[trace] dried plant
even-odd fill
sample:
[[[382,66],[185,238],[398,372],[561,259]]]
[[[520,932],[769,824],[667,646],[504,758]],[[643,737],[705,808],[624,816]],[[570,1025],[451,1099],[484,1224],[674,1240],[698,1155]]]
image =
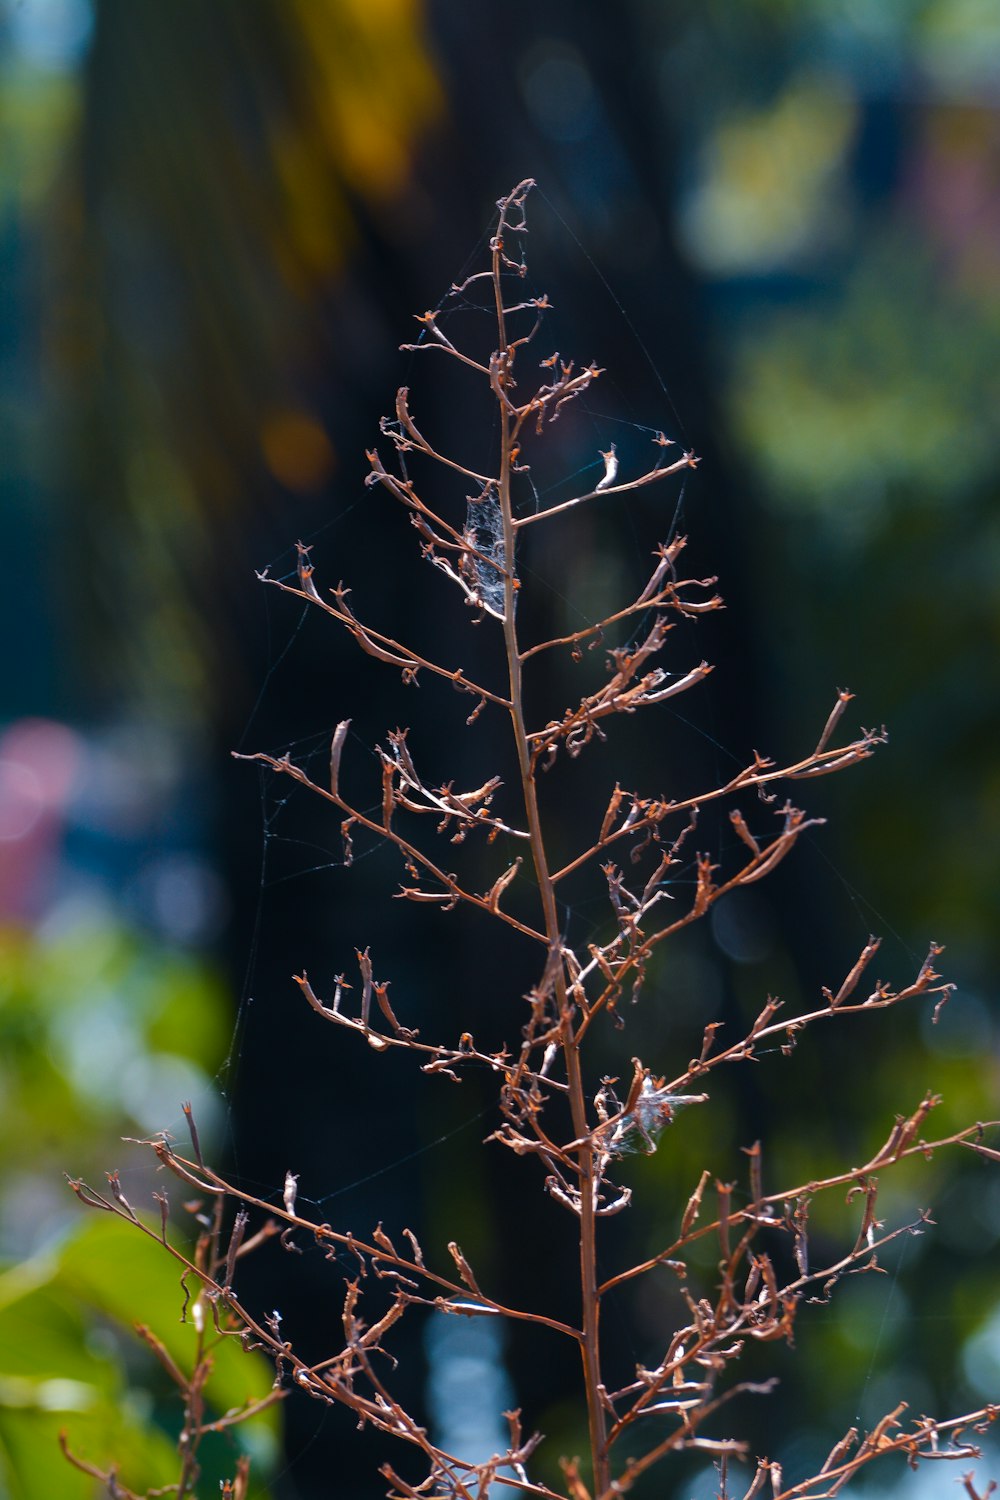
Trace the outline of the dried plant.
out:
[[[170,1239],[166,1207],[157,1225],[138,1217],[115,1186],[110,1198],[73,1183],[83,1201],[118,1215],[155,1239],[183,1266],[183,1282],[216,1331],[274,1358],[277,1392],[298,1389],[321,1403],[341,1405],[422,1457],[423,1474],[409,1481],[393,1463],[381,1469],[394,1500],[434,1494],[481,1500],[510,1491],[555,1500],[613,1500],[670,1456],[694,1450],[717,1463],[720,1497],[820,1500],[837,1494],[876,1457],[898,1452],[910,1461],[968,1458],[1000,1408],[990,1406],[953,1418],[906,1418],[899,1404],[866,1433],[846,1431],[815,1474],[786,1477],[777,1461],[760,1458],[735,1478],[749,1445],[727,1431],[725,1408],[739,1392],[766,1393],[774,1382],[739,1378],[741,1359],[750,1346],[790,1339],[804,1304],[827,1299],[846,1275],[875,1267],[885,1245],[921,1230],[926,1218],[889,1226],[879,1217],[879,1179],[890,1167],[960,1143],[995,1159],[978,1124],[936,1140],[923,1134],[938,1098],[929,1094],[895,1120],[881,1148],[859,1167],[765,1192],[760,1143],[749,1149],[749,1194],[737,1204],[732,1185],[703,1172],[687,1200],[666,1213],[659,1252],[602,1278],[597,1269],[601,1222],[631,1207],[632,1191],[619,1180],[626,1152],[650,1152],[679,1109],[706,1103],[718,1068],[755,1059],[765,1040],[789,1055],[805,1028],[923,999],[939,1011],[952,987],[936,973],[936,945],[911,981],[896,987],[869,977],[880,943],[871,938],[844,979],[811,1008],[789,1016],[770,998],[742,1038],[723,1044],[712,1021],[679,1071],[636,1058],[623,1082],[602,1074],[602,1031],[625,997],[635,1002],[658,945],[701,917],[725,894],[769,876],[814,821],[785,797],[785,787],[853,766],[873,755],[885,732],[836,738],[851,695],[841,691],[812,751],[784,766],[758,755],[731,779],[678,801],[615,785],[584,826],[583,847],[556,869],[539,800],[540,779],[603,738],[616,716],[637,714],[696,686],[711,671],[706,661],[675,673],[658,662],[672,625],[720,607],[713,580],[683,577],[684,537],[659,545],[648,578],[631,602],[572,634],[526,644],[519,629],[519,554],[538,527],[572,524],[571,512],[658,484],[698,463],[657,432],[646,472],[623,476],[614,447],[602,453],[604,473],[586,492],[544,508],[520,503],[530,458],[565,408],[590,390],[603,370],[550,355],[523,396],[516,379],[542,326],[548,299],[523,295],[526,180],[501,202],[488,264],[451,289],[453,298],[479,298],[495,319],[495,349],[484,358],[448,338],[436,313],[423,314],[420,342],[404,347],[461,364],[494,400],[500,435],[496,471],[480,472],[438,450],[418,426],[406,387],[381,429],[390,453],[371,450],[369,483],[403,507],[419,538],[421,555],[465,596],[474,622],[502,637],[504,680],[485,683],[363,623],[343,582],[324,592],[316,584],[308,547],[299,546],[296,580],[265,580],[332,617],[367,654],[414,682],[432,677],[471,697],[470,725],[491,714],[509,736],[519,776],[512,793],[495,773],[469,791],[425,779],[404,729],[376,748],[382,781],[374,809],[343,790],[349,721],[339,723],[332,738],[328,784],[320,785],[289,757],[247,756],[300,783],[337,811],[348,865],[354,840],[367,834],[397,850],[405,873],[398,896],[451,911],[466,907],[505,925],[511,943],[534,945],[538,967],[517,1049],[482,1050],[467,1030],[446,1041],[423,1040],[377,974],[368,947],[356,954],[357,975],[321,995],[303,973],[297,986],[319,1019],[362,1037],[373,1049],[409,1051],[423,1072],[457,1080],[471,1063],[495,1076],[502,1122],[490,1139],[536,1165],[555,1212],[571,1216],[578,1240],[578,1318],[498,1302],[454,1241],[445,1256],[426,1254],[411,1229],[356,1236],[298,1211],[296,1175],[286,1176],[281,1210],[237,1188],[204,1162],[192,1124],[193,1153],[182,1155],[166,1137],[148,1143],[162,1167],[216,1208],[210,1239],[192,1259]],[[392,1394],[393,1327],[418,1308],[460,1317],[515,1320],[567,1340],[579,1354],[580,1397],[590,1431],[587,1460],[563,1456],[560,1490],[531,1476],[540,1435],[523,1432],[518,1411],[508,1412],[510,1443],[483,1463],[443,1450]],[[349,1260],[340,1343],[318,1362],[304,1360],[278,1323],[245,1305],[234,1284],[237,1264],[250,1248],[277,1234],[286,1249],[311,1239],[332,1263]],[[609,1293],[658,1267],[673,1274],[683,1315],[654,1365],[615,1371],[602,1358],[602,1308]],[[607,647],[605,680],[543,723],[532,723],[525,709],[525,678],[543,653],[601,650],[620,625],[626,644]],[[570,877],[594,880],[609,902],[606,934],[574,949],[565,939],[556,898]],[[842,1246],[832,1257],[810,1252],[811,1205],[823,1194],[847,1196]],[[714,802],[726,803],[738,855],[729,869],[698,852],[699,816]],[[464,515],[449,515],[410,474],[416,460],[458,476],[467,492]],[[485,890],[451,869],[448,850],[478,837],[500,854]],[[667,878],[686,866],[694,891],[683,906],[665,901]],[[716,1245],[717,1271],[707,1279],[689,1257],[703,1241]],[[175,1493],[191,1491],[191,1453]]]

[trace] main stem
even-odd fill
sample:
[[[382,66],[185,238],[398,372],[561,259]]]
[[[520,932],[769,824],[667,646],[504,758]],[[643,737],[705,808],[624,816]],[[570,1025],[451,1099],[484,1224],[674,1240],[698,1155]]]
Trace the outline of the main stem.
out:
[[[544,842],[523,707],[522,662],[516,633],[514,552],[515,542],[511,496],[512,448],[511,413],[504,399],[500,399],[501,441],[499,500],[503,526],[504,592],[504,636],[509,678],[510,711],[535,873],[542,904],[548,946],[547,979],[555,987],[574,1138],[582,1143],[578,1152],[580,1204],[580,1273],[582,1308],[582,1356],[595,1494],[604,1495],[610,1480],[605,1409],[602,1403],[599,1334],[600,1312],[596,1256],[596,1211],[593,1152],[588,1142],[589,1128],[579,1051],[566,984],[558,910]],[[493,246],[493,279],[499,335],[498,391],[506,393],[511,355],[507,340],[500,276],[503,226],[501,221]]]

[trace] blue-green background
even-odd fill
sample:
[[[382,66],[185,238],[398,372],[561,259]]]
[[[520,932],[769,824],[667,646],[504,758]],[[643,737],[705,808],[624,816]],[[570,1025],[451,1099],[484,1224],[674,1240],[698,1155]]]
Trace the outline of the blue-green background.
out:
[[[933,1088],[940,1131],[997,1114],[1000,546],[997,331],[1000,327],[1000,16],[983,0],[544,4],[387,0],[4,0],[0,5],[0,489],[5,539],[0,815],[1,1249],[9,1268],[0,1293],[0,1488],[19,1498],[89,1492],[53,1452],[58,1427],[136,1486],[165,1481],[175,1409],[130,1344],[129,1317],[175,1326],[177,1287],[145,1287],[150,1247],[135,1240],[135,1309],[111,1303],[60,1176],[121,1168],[147,1200],[152,1181],[117,1138],[178,1125],[180,1099],[193,1096],[218,1155],[263,1193],[292,1165],[350,1228],[410,1222],[438,1252],[452,1236],[511,1297],[564,1296],[562,1231],[523,1165],[476,1152],[495,1119],[475,1078],[454,1092],[401,1061],[363,1056],[298,1006],[288,975],[306,966],[324,989],[368,942],[399,1003],[433,1035],[469,1024],[510,1042],[531,972],[480,929],[389,906],[397,871],[382,855],[339,870],[336,828],[287,788],[229,761],[231,747],[324,755],[332,724],[350,713],[363,743],[410,717],[440,780],[474,774],[490,741],[459,738],[431,687],[408,697],[332,633],[253,581],[254,568],[284,576],[301,535],[326,582],[346,579],[385,629],[440,626],[443,586],[416,563],[407,528],[363,489],[364,451],[404,379],[444,445],[489,459],[490,423],[457,384],[396,351],[480,248],[495,199],[529,173],[532,276],[556,303],[551,346],[610,372],[556,440],[553,467],[579,468],[615,439],[625,465],[644,458],[641,422],[703,455],[678,512],[696,572],[718,574],[729,608],[682,648],[719,662],[707,687],[631,735],[630,770],[604,754],[549,797],[558,838],[615,777],[650,791],[726,780],[752,753],[805,754],[841,687],[857,693],[845,723],[888,724],[891,742],[862,770],[808,787],[807,806],[828,819],[778,879],[667,954],[623,1044],[660,1073],[678,1072],[715,1014],[737,1026],[771,991],[795,1007],[846,972],[870,931],[885,936],[878,976],[903,983],[936,938],[958,991],[936,1030],[919,1006],[803,1043],[791,1063],[770,1057],[630,1171],[649,1218],[611,1236],[608,1255],[658,1246],[656,1203],[671,1223],[702,1166],[736,1180],[742,1146],[762,1137],[770,1185],[861,1160]],[[1000,1190],[988,1164],[959,1152],[886,1199],[886,1216],[932,1205],[938,1225],[828,1307],[808,1309],[779,1394],[737,1419],[787,1473],[905,1395],[915,1410],[953,1411],[1000,1395],[995,1272]],[[673,521],[678,490],[569,528],[536,557],[547,618],[585,616],[641,580],[648,540]],[[375,1445],[303,1400],[290,1403],[278,1495],[380,1494]],[[580,1418],[537,1350],[514,1338],[505,1357],[528,1422],[576,1452]],[[318,1341],[337,1308],[328,1265],[270,1260],[255,1290]],[[665,1313],[656,1287],[614,1311],[613,1357],[653,1359]],[[413,1335],[402,1389],[422,1403],[425,1355]],[[569,915],[578,936],[598,909],[582,890]],[[694,1471],[663,1493],[710,1493]],[[260,1438],[255,1494],[275,1472]]]

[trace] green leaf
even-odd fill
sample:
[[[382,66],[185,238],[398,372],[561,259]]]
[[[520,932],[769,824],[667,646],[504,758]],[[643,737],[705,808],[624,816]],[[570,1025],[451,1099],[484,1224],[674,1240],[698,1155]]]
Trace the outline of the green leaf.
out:
[[[179,1284],[180,1267],[163,1249],[120,1220],[95,1216],[84,1221],[58,1249],[11,1268],[0,1277],[0,1493],[14,1500],[49,1500],[56,1494],[74,1499],[93,1496],[93,1481],[69,1466],[59,1450],[59,1432],[66,1430],[71,1451],[102,1469],[115,1466],[124,1484],[137,1491],[177,1481],[179,1463],[175,1441],[182,1422],[182,1394],[135,1332],[137,1321],[148,1325],[186,1375],[197,1361],[197,1332],[192,1322],[179,1322],[184,1296]],[[204,1390],[208,1421],[266,1396],[273,1386],[273,1368],[259,1356],[245,1353],[236,1337],[220,1337],[209,1322],[206,1343],[213,1367]],[[258,1486],[276,1455],[280,1412],[277,1404],[237,1428],[204,1438],[199,1454],[206,1493],[216,1490],[220,1478],[233,1475],[237,1453],[249,1452]]]

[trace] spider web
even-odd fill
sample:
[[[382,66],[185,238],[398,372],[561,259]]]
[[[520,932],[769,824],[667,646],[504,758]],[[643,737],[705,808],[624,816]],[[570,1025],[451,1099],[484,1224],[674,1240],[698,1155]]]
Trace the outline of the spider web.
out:
[[[228,1101],[236,1088],[248,1026],[252,1024],[254,980],[259,951],[262,918],[270,894],[277,886],[345,868],[343,848],[287,829],[288,813],[311,794],[263,767],[258,771],[262,845],[257,924],[248,958],[246,979],[226,1058],[214,1082]],[[624,433],[639,444],[665,429],[637,420],[634,415],[590,397],[579,403],[582,433],[576,447],[590,455],[555,479],[539,482],[530,468],[524,476],[529,508],[538,511],[559,500],[582,481],[592,486],[602,473],[602,453]],[[498,570],[504,566],[502,523],[496,497],[490,491],[464,496],[466,533],[483,559],[474,561],[478,587],[489,612],[502,614],[503,586]],[[300,608],[292,625],[270,596],[265,602],[270,630],[279,637],[239,748],[255,747],[252,724],[291,653],[298,648],[311,608]],[[664,425],[683,436],[683,427],[665,380],[622,303],[569,225],[550,201],[544,199],[603,287],[652,374],[654,393],[650,405],[664,408],[670,420]],[[667,704],[660,710],[712,752],[717,780],[725,780],[725,766],[737,770],[746,760],[711,728]],[[406,1151],[345,1184],[323,1188],[310,1200],[320,1204],[408,1163],[483,1119],[482,1109],[463,1124],[415,1150]],[[322,785],[335,719],[313,735],[265,749],[289,755]],[[558,572],[539,575],[525,556],[517,559],[522,580],[554,601],[583,629],[596,619],[560,589]],[[433,312],[442,326],[492,319],[491,302],[455,293],[454,285],[443,293]],[[590,898],[562,902],[564,931],[588,932],[607,905],[603,891]],[[354,512],[371,499],[359,495],[304,539],[309,543],[328,540],[332,531],[345,541]],[[858,933],[868,934],[873,907],[845,881],[834,863],[819,851],[855,911]],[[269,562],[264,570],[271,579],[292,583],[297,581],[295,552],[291,548]],[[684,520],[690,489],[684,479],[673,497],[665,538],[671,540]],[[712,830],[716,859],[739,847],[736,836],[720,825]],[[382,841],[354,847],[352,862],[392,858]],[[708,706],[707,725],[718,719],[716,689],[711,680],[700,689]],[[640,616],[621,642],[627,650],[648,630],[648,619]],[[625,544],[637,571],[645,564],[642,546],[634,534]],[[672,883],[680,890],[693,883],[693,862],[676,870]],[[372,743],[351,729],[348,742],[374,762]],[[681,622],[679,654],[691,654],[693,626]],[[488,237],[486,233],[470,254],[457,283],[480,259]],[[417,375],[418,355],[411,353],[405,380]],[[380,804],[373,800],[367,811],[377,816]],[[914,961],[918,956],[899,939]],[[880,926],[892,930],[880,916]]]
[[[256,919],[247,958],[246,977],[226,1056],[213,1081],[213,1090],[224,1100],[231,1146],[234,1141],[232,1114],[247,1045],[259,1014],[255,1000],[261,944],[268,942],[267,913],[276,888],[346,869],[341,842],[301,833],[292,815],[311,794],[262,766],[258,769],[261,840]],[[661,429],[684,435],[664,381],[623,307],[578,241],[654,374],[658,407],[669,415],[663,429],[647,424],[595,397],[580,403],[580,463],[554,480],[525,473],[523,506],[538,511],[568,495],[582,480],[592,486],[602,472],[601,454],[617,439],[644,445]],[[460,1138],[474,1139],[495,1123],[495,1104],[459,1110],[458,1123],[361,1166],[354,1154],[339,1153],[327,1180],[303,1185],[300,1201],[323,1211],[330,1203],[378,1180],[396,1181],[405,1169]],[[320,785],[327,771],[335,716],[319,730],[280,746],[259,746],[254,740],[254,722],[262,705],[296,652],[309,648],[305,633],[311,607],[300,608],[291,619],[285,601],[277,601],[268,588],[264,607],[274,640],[270,663],[238,749],[265,749],[290,756]],[[502,616],[504,552],[500,509],[494,494],[488,491],[456,499],[456,518],[481,557],[474,562],[477,588],[487,612]],[[702,723],[666,704],[660,711],[678,728],[688,731],[715,759],[718,782],[746,763],[746,754],[730,747],[712,726],[717,722],[716,688],[711,681],[701,689],[709,709]],[[518,572],[525,586],[539,590],[582,629],[596,622],[561,586],[560,568],[534,571],[530,550],[518,558]],[[562,902],[562,918],[566,934],[592,931],[606,913],[606,892]],[[346,542],[354,511],[371,500],[359,495],[303,540]],[[818,851],[852,907],[861,937],[869,933],[872,908],[843,878],[833,861]],[[489,315],[489,309],[446,291],[434,311],[441,321]],[[671,540],[683,522],[690,490],[684,481],[674,494],[664,540]],[[267,564],[269,577],[294,584],[297,578],[295,554],[291,549]],[[352,863],[393,859],[383,842],[356,842]],[[353,753],[376,769],[377,757],[369,738],[351,729],[348,740]],[[713,828],[714,856],[721,861],[739,842],[734,834],[721,824]],[[625,545],[636,571],[644,567],[645,555],[637,533]],[[693,880],[693,867],[679,867],[672,882],[680,894]],[[650,623],[639,617],[621,643],[633,647]],[[679,655],[692,649],[691,628],[685,621],[677,630]],[[873,1381],[883,1332],[878,1333],[864,1388]],[[280,1203],[278,1180],[252,1185]],[[388,908],[373,920],[373,930],[393,915]],[[380,804],[373,792],[371,815],[377,818]],[[354,939],[345,935],[344,947],[349,953]],[[337,1066],[352,1066],[347,1056]],[[344,653],[354,648],[344,640]]]

